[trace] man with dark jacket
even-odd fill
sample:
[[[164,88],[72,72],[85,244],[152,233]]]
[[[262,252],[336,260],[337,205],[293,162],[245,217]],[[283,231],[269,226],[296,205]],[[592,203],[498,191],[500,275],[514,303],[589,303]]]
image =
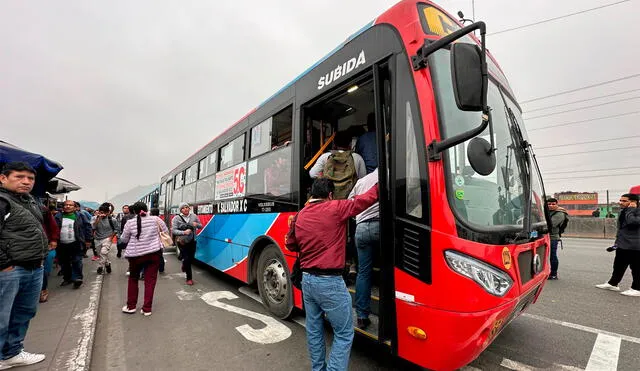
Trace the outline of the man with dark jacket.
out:
[[[124,230],[125,225],[127,221],[132,219],[136,217],[133,213],[131,213],[128,205],[124,205],[122,208],[122,216],[120,222],[120,231],[119,235],[121,235]],[[120,242],[120,240],[118,240],[117,245],[117,257],[121,259],[122,251],[122,250],[126,249],[126,243]]]
[[[550,233],[551,246],[550,253],[550,265],[551,271],[548,279],[553,280],[558,280],[558,275],[559,261],[557,255],[558,244],[561,243],[561,234],[566,227],[569,220],[566,210],[558,205],[557,199],[553,198],[547,198],[547,204],[550,211],[550,224],[551,228]]]
[[[307,345],[311,360],[312,370],[347,370],[350,352],[354,334],[351,297],[344,282],[342,275],[345,264],[346,246],[346,228],[349,218],[356,216],[374,204],[378,198],[378,187],[376,183],[368,191],[349,200],[333,200],[334,183],[326,178],[318,178],[313,183],[309,202],[292,221],[285,239],[286,248],[299,254],[300,266],[303,273],[302,287],[306,319]],[[331,353],[327,363],[326,358],[323,323],[325,314],[333,329],[334,335]]]
[[[63,281],[60,286],[65,286],[72,283],[76,289],[82,285],[83,281],[83,264],[82,260],[84,255],[85,247],[91,247],[90,241],[92,233],[91,224],[86,222],[79,212],[75,211],[75,203],[71,200],[65,200],[63,204],[63,212],[56,215],[56,220],[57,224],[60,229],[60,239],[57,248],[57,254],[63,273]]]
[[[30,320],[35,316],[42,286],[43,274],[43,258],[48,246],[47,238],[42,226],[43,222],[42,213],[30,193],[35,183],[36,172],[31,166],[23,162],[13,162],[5,165],[0,176],[0,349],[0,369],[5,369],[38,363],[45,359],[45,355],[29,353],[23,350],[23,342],[27,332]]]
[[[630,266],[632,273],[633,281],[630,289],[620,293],[623,295],[635,297],[640,297],[640,209],[638,208],[639,196],[636,194],[623,194],[619,202],[621,209],[618,219],[618,230],[614,247],[616,252],[611,279],[606,283],[595,286],[599,288],[615,291],[620,291],[618,285],[622,279],[627,268]]]

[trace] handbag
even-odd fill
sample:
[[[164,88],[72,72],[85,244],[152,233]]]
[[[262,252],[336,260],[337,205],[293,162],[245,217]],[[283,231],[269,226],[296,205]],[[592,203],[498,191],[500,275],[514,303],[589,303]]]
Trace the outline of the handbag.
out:
[[[175,240],[177,245],[180,246],[184,246],[194,240],[194,237],[195,231],[187,222],[182,216],[183,215],[178,215],[183,222],[182,228],[177,228],[180,230],[184,230],[189,229],[193,232],[192,233],[184,235],[178,235]]]
[[[159,222],[157,222],[159,237],[164,248],[169,247],[173,245],[173,242],[171,237],[169,233],[162,230],[161,226],[160,226]]]

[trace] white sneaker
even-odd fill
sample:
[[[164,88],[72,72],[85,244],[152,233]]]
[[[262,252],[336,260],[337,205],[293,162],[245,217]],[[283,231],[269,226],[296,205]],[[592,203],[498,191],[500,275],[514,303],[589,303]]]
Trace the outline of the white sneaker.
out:
[[[23,349],[19,354],[11,358],[1,361],[0,365],[0,369],[8,369],[14,367],[36,364],[44,360],[47,357],[43,354],[36,354],[25,352]]]
[[[621,292],[621,295],[636,297],[640,297],[640,290],[630,289],[623,292]]]
[[[134,309],[129,309],[127,305],[126,305],[122,308],[122,312],[129,314],[132,314],[136,312],[136,311],[135,307]]]
[[[145,311],[141,309],[140,313],[145,316],[151,316],[152,314],[152,312],[145,312]]]
[[[126,274],[126,276],[130,276],[130,271],[127,271]]]
[[[617,286],[610,285],[609,283],[603,283],[605,284],[601,284],[594,286],[601,289],[604,289],[614,291],[620,291],[620,288]]]

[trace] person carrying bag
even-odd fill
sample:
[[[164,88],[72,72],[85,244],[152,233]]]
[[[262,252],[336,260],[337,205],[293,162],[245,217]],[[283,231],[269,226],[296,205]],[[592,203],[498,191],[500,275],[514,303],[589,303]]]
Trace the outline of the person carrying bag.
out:
[[[172,223],[172,233],[175,237],[176,244],[180,250],[180,254],[182,255],[182,270],[186,275],[186,285],[193,285],[193,281],[191,265],[195,256],[196,246],[195,235],[197,230],[203,227],[196,214],[192,213],[188,203],[184,202],[180,204],[180,214],[173,218]]]

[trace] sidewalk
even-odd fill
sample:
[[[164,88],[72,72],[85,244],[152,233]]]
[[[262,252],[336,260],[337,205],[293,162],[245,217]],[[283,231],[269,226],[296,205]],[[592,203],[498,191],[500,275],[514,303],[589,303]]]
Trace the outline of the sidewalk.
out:
[[[67,370],[80,371],[89,370],[92,350],[102,286],[103,277],[97,275],[96,268],[97,264],[86,257],[83,261],[84,284],[78,289],[73,289],[73,284],[61,288],[62,277],[57,276],[58,269],[54,268],[49,277],[49,298],[47,302],[40,304],[35,318],[31,321],[24,345],[26,351],[36,353],[43,353],[47,356],[44,361],[35,365],[15,368],[20,371],[49,370]]]

